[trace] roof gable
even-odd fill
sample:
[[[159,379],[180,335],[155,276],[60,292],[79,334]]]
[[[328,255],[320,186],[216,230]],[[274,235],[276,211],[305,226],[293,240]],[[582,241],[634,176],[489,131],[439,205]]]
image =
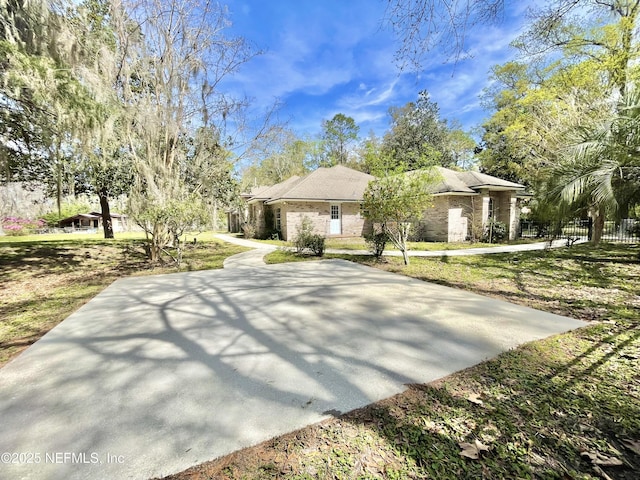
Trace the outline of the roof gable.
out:
[[[493,187],[499,187],[517,190],[526,188],[523,185],[505,180],[494,176],[474,171],[465,171],[463,172],[456,172],[459,178],[470,188]]]
[[[290,187],[302,179],[298,176],[292,176],[284,181],[269,187],[263,189],[259,189],[257,193],[253,194],[250,201],[257,200],[268,200],[279,196],[283,192],[287,191]]]
[[[290,200],[306,201],[362,201],[364,193],[370,181],[377,177],[340,165],[328,168],[321,167],[303,177],[294,176],[284,181],[269,187],[261,187],[254,189],[249,196],[249,202],[263,201],[267,203]],[[524,190],[525,186],[489,175],[478,172],[468,171],[461,172],[441,167],[434,167],[438,172],[440,177],[436,184],[429,187],[429,193],[442,195],[446,194],[477,195],[480,188],[486,188],[490,190]]]
[[[369,182],[376,177],[340,165],[329,168],[319,168],[313,172],[304,177],[290,188],[280,194],[280,198],[285,199],[341,200],[345,200],[358,201],[363,199],[364,192]]]
[[[58,223],[63,223],[82,219],[89,220],[102,219],[102,212],[90,212],[88,213],[79,213],[75,215],[59,220]],[[124,214],[120,214],[115,212],[111,212],[110,215],[112,219],[126,218],[127,216]]]
[[[338,201],[362,201],[364,193],[370,181],[376,179],[371,175],[348,168],[341,165],[328,168],[321,167],[302,177],[292,177],[263,191],[252,197],[250,201],[263,200],[268,203],[273,202],[289,200]]]
[[[440,178],[438,182],[429,188],[430,193],[437,194],[452,193],[475,194],[476,192],[470,188],[460,179],[455,171],[441,167],[435,167],[440,176]]]
[[[429,189],[431,194],[464,194],[468,195],[477,194],[479,189],[484,188],[491,190],[523,190],[525,187],[519,184],[501,179],[500,178],[474,171],[456,171],[442,167],[435,167],[441,176],[440,181]]]
[[[251,188],[251,190],[245,193],[241,193],[241,197],[248,199],[254,197],[259,197],[260,194],[270,188],[270,186],[265,186],[261,185],[259,186],[255,186]]]
[[[110,216],[113,218],[122,218],[128,216],[125,214],[121,214],[114,212],[110,212]],[[102,217],[102,213],[93,211],[89,215],[100,217]]]

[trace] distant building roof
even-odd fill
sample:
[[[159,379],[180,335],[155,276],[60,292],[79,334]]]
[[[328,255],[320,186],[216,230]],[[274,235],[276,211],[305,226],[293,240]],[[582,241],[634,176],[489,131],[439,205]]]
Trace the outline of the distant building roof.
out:
[[[110,212],[110,216],[113,218],[126,218],[127,216],[126,214],[122,214],[114,212]],[[102,213],[100,212],[91,212],[90,215],[94,215],[97,216],[102,217]]]
[[[84,219],[92,220],[102,218],[102,214],[99,212],[92,212],[88,213],[81,213],[62,219],[57,223],[61,224],[71,222],[75,220]],[[126,218],[127,216],[123,214],[113,212],[110,214],[112,218]]]

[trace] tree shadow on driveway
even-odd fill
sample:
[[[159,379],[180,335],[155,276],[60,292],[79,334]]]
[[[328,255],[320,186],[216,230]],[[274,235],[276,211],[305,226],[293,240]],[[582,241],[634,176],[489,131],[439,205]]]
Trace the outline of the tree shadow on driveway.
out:
[[[198,463],[318,421],[338,412],[349,411],[403,391],[407,384],[428,382],[491,357],[520,343],[581,326],[581,322],[338,260],[322,262],[275,265],[239,271],[208,271],[119,280],[44,337],[20,357],[0,371],[0,415],[6,420],[0,428],[0,446],[4,451],[95,452],[102,463],[75,463],[8,466],[10,475],[30,474],[37,478],[147,478],[176,472]]]

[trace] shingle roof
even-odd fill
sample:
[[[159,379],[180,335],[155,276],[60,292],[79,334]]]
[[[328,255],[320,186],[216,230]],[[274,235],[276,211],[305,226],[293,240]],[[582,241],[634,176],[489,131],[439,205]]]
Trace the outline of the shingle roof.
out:
[[[437,193],[457,193],[474,194],[477,192],[470,188],[461,180],[457,174],[459,173],[452,170],[441,167],[435,167],[441,178],[437,183],[429,188],[430,193],[436,194]]]
[[[110,216],[113,218],[122,218],[128,216],[125,214],[121,214],[114,212],[110,212]],[[90,215],[101,217],[102,217],[102,213],[101,212],[97,212],[93,211],[95,212],[90,212],[89,216]]]
[[[364,192],[369,182],[376,177],[339,165],[329,168],[320,168],[302,177],[294,176],[282,182],[270,187],[262,187],[252,190],[249,201],[263,201],[267,203],[289,200],[350,201],[362,201]],[[456,171],[442,167],[434,167],[438,171],[440,178],[438,182],[429,188],[431,194],[445,194],[476,195],[479,188],[490,188],[524,190],[525,186],[482,173],[469,171],[464,172]]]
[[[102,218],[102,212],[91,212],[89,213],[79,213],[75,215],[59,220],[59,223],[63,223],[74,220],[79,219],[86,219],[90,220]],[[111,212],[110,215],[113,219],[124,218],[128,217],[124,214],[122,214]]]
[[[456,172],[457,176],[470,188],[492,187],[502,187],[512,189],[525,189],[523,185],[505,180],[486,174],[474,171],[467,171],[463,172]]]
[[[271,187],[269,186],[253,186],[249,192],[243,193],[242,192],[241,197],[246,198],[258,197],[260,193],[264,192],[265,191]]]
[[[437,194],[453,193],[464,194],[475,194],[481,188],[499,187],[501,189],[524,190],[524,186],[516,183],[507,181],[493,176],[473,171],[456,171],[442,167],[435,167],[438,171],[441,177],[440,181],[430,189],[430,193]]]
[[[301,180],[301,177],[297,176],[293,176],[284,181],[264,189],[259,190],[256,194],[252,196],[251,200],[269,200],[277,197],[283,192]]]
[[[369,182],[376,177],[339,165],[329,168],[319,168],[303,177],[293,177],[269,188],[252,197],[250,201],[257,200],[264,200],[268,203],[284,200],[360,201],[362,201],[364,192]]]

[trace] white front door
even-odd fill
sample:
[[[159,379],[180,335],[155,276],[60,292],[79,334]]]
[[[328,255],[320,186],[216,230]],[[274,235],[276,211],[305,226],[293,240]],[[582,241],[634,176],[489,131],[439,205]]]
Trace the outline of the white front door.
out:
[[[337,235],[341,234],[341,208],[340,204],[330,204],[330,235]]]

